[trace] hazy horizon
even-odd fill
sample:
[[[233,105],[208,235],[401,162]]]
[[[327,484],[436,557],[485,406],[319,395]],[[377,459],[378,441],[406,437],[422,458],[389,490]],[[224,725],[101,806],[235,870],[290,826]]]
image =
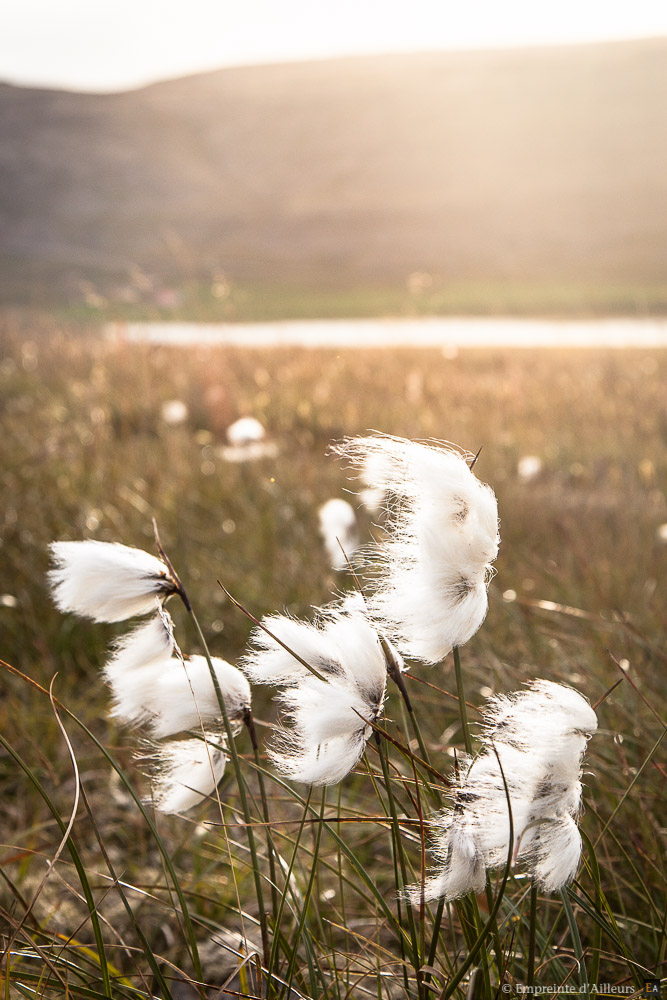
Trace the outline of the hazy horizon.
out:
[[[384,0],[380,5],[375,1],[307,4],[306,0],[286,0],[278,8],[267,0],[250,0],[241,8],[216,0],[134,0],[98,0],[95,5],[78,0],[65,0],[56,7],[46,0],[4,0],[0,26],[5,44],[0,52],[0,81],[16,86],[100,94],[134,90],[158,82],[236,66],[256,66],[338,59],[356,55],[488,50],[591,44],[667,36],[667,6],[654,0],[640,0],[627,10],[594,0],[585,6],[570,0],[546,11],[525,0],[511,0],[500,9],[490,0],[476,0],[453,12],[433,0]]]

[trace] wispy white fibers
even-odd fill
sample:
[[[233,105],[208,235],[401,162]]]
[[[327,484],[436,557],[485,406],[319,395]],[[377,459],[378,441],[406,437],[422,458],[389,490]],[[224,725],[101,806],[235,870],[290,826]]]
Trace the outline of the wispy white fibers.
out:
[[[131,726],[145,726],[151,734],[151,756],[154,762],[154,800],[157,808],[167,812],[185,811],[213,792],[225,769],[222,711],[216,689],[218,685],[233,732],[239,729],[250,708],[251,694],[247,678],[229,663],[216,657],[211,659],[215,682],[205,656],[183,656],[175,641],[172,620],[160,599],[181,590],[178,579],[165,563],[144,552],[123,545],[89,542],[54,542],[51,549],[56,568],[49,574],[57,606],[102,621],[116,621],[153,612],[151,618],[117,640],[103,673],[113,695],[112,716]],[[189,730],[206,737],[166,742],[166,738]]]
[[[48,573],[55,603],[61,611],[69,611],[99,622],[116,622],[155,611],[156,597],[164,597],[176,592],[177,587],[165,564],[157,558],[141,550],[120,544],[88,540],[56,542],[51,544],[50,549],[55,568]]]
[[[387,461],[380,452],[369,452],[365,458],[359,471],[360,480],[367,485],[359,491],[359,498],[371,513],[375,514],[381,511],[386,497],[386,487],[377,484],[385,483],[387,479],[385,467]]]
[[[204,656],[183,657],[174,640],[172,619],[161,607],[154,617],[117,641],[113,654],[104,669],[105,678],[111,687],[113,698],[112,716],[127,724],[148,726],[154,741],[188,730],[201,732],[204,726],[209,744],[198,738],[152,744],[154,803],[159,810],[171,813],[187,811],[212,793],[224,773],[225,761],[223,749],[225,738],[220,729],[221,710],[207,661]],[[225,661],[212,656],[211,661],[233,730],[237,730],[251,702],[250,686],[243,673]]]
[[[476,478],[469,466],[470,457],[445,444],[420,444],[397,438],[379,435],[348,439],[335,447],[334,452],[352,461],[363,473],[369,486],[387,491],[386,540],[374,549],[370,557],[376,572],[375,590],[368,600],[369,610],[382,629],[387,631],[405,654],[428,662],[438,662],[456,645],[464,644],[479,628],[487,612],[487,586],[499,545],[497,501],[491,489]]]
[[[346,556],[350,558],[359,545],[359,537],[356,516],[354,509],[348,502],[340,498],[332,498],[324,503],[319,509],[318,513],[320,533],[333,570],[344,570],[347,566]]]
[[[219,748],[219,740],[214,736],[207,735],[206,740],[196,738],[165,743],[155,748],[156,763],[153,776],[153,797],[156,809],[165,813],[181,813],[191,809],[213,793],[224,774],[226,760],[223,750]]]
[[[335,608],[321,609],[314,625],[279,616],[266,617],[262,623],[281,641],[319,673],[316,677],[297,659],[259,627],[252,633],[250,650],[241,664],[251,681],[281,686],[278,701],[285,711],[287,725],[279,731],[270,756],[279,770],[296,780],[318,785],[337,783],[353,768],[362,755],[372,731],[370,724],[380,715],[386,688],[386,662],[377,632],[368,621],[361,602],[349,601]]]
[[[436,830],[435,853],[441,869],[425,883],[425,897],[453,899],[484,887],[487,870],[505,866],[510,850],[515,860],[546,892],[556,891],[574,877],[580,858],[581,840],[576,822],[581,804],[581,762],[587,741],[597,728],[597,717],[587,701],[573,689],[539,679],[521,691],[491,699],[483,714],[482,750],[476,758],[463,758],[451,808],[440,814],[433,823]],[[514,830],[513,845],[509,844],[509,811],[503,776],[507,782]],[[416,885],[409,893],[413,901],[419,899],[421,887]]]
[[[199,729],[202,724],[220,718],[221,710],[207,660],[201,655],[183,657],[175,647],[168,613],[162,612],[118,641],[113,655],[104,668],[105,677],[111,687],[114,699],[112,715],[124,722],[134,724],[148,723],[154,737],[160,738],[191,729]],[[241,671],[222,659],[212,657],[211,662],[231,721],[236,724],[251,704],[250,686]]]
[[[170,669],[175,644],[171,619],[167,612],[163,610],[148,621],[116,641],[113,654],[105,666],[103,673],[111,689],[113,697],[112,715],[126,723],[139,724],[146,721],[151,717],[155,689],[163,675]]]
[[[201,724],[220,718],[221,711],[207,660],[204,656],[196,655],[181,659],[174,656],[155,686],[150,705],[150,726],[154,737],[164,737],[184,730],[200,728]],[[223,696],[228,717],[235,728],[240,725],[240,719],[251,704],[250,686],[244,675],[235,667],[222,659],[212,657],[211,662]]]

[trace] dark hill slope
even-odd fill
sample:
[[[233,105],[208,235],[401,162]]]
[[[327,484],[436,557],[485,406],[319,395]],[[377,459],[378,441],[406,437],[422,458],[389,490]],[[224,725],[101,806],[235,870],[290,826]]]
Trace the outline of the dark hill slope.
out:
[[[8,264],[26,262],[118,272],[134,264],[170,275],[208,273],[222,267],[235,277],[337,282],[402,280],[408,272],[424,268],[447,278],[661,282],[667,260],[667,40],[602,45],[476,53],[401,55],[223,70],[116,95],[86,95],[0,86],[0,254]]]

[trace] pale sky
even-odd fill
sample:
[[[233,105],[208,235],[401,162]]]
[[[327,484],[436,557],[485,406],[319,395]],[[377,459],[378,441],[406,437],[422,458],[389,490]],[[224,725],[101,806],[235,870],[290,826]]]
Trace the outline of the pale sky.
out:
[[[0,81],[94,91],[126,90],[146,83],[223,66],[320,58],[361,53],[500,47],[667,36],[667,0],[0,0]]]

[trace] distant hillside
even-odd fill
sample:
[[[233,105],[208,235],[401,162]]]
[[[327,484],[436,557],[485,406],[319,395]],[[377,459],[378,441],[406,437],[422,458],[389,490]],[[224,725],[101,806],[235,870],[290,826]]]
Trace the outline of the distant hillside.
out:
[[[334,287],[402,282],[413,272],[429,272],[440,282],[577,282],[667,285],[667,40],[527,50],[350,58],[328,62],[227,69],[116,95],[86,95],[0,86],[0,291],[8,298],[24,295],[32,280],[57,285],[84,276],[103,284],[147,272],[174,283],[225,273],[233,280]]]

